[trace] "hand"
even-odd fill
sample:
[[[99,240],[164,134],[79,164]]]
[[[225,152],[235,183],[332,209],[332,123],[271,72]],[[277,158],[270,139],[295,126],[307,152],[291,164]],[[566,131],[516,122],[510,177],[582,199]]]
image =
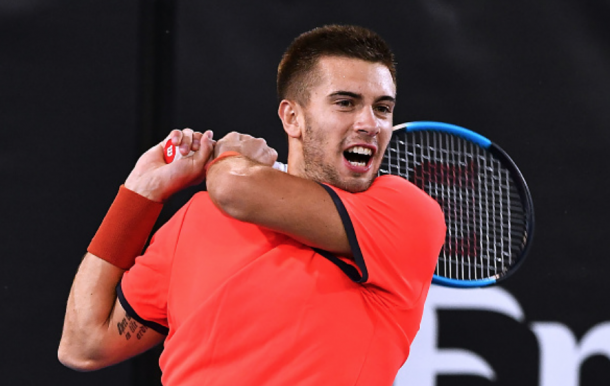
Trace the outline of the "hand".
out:
[[[173,130],[167,139],[175,145],[183,156],[187,156],[191,150],[195,153],[191,156],[182,158],[166,165],[163,155],[163,147],[164,141],[154,146],[141,156],[125,182],[125,187],[154,201],[163,202],[175,193],[187,187],[201,183],[205,177],[205,166],[213,152],[214,146],[213,134],[210,130],[203,133],[186,128],[182,130]]]
[[[214,158],[227,151],[235,151],[248,158],[259,163],[269,166],[272,166],[277,159],[278,155],[275,149],[269,147],[264,139],[260,138],[255,138],[249,135],[235,132],[231,132],[217,142],[214,148]]]

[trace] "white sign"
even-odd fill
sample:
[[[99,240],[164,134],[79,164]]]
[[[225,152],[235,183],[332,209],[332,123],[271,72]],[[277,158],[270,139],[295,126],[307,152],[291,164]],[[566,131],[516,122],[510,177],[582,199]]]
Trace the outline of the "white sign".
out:
[[[485,359],[470,351],[460,348],[439,348],[437,342],[439,327],[437,310],[462,310],[487,311],[501,314],[514,319],[516,323],[524,323],[525,315],[517,299],[502,287],[493,287],[482,289],[453,289],[432,285],[427,301],[420,330],[411,347],[410,357],[398,374],[394,386],[435,386],[437,375],[458,375],[479,376],[494,382],[498,375]],[[610,320],[599,324],[590,329],[578,343],[569,327],[558,322],[535,322],[524,326],[532,331],[538,340],[540,355],[539,361],[540,371],[539,386],[579,386],[580,365],[589,357],[595,355],[606,355],[610,360]]]

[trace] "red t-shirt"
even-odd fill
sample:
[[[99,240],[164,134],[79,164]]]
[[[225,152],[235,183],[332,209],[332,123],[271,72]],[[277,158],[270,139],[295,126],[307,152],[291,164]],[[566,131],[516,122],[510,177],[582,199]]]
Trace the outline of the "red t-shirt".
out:
[[[376,179],[366,192],[350,193],[323,185],[332,196],[346,228],[354,256],[353,260],[334,256],[324,251],[315,250],[282,234],[231,218],[215,207],[206,193],[199,193],[157,232],[146,252],[124,276],[118,289],[120,301],[131,316],[158,331],[168,333],[160,360],[163,384],[176,385],[278,385],[391,385],[399,369],[407,358],[410,345],[418,329],[436,261],[445,236],[444,219],[438,204],[423,192],[404,179],[385,175]]]

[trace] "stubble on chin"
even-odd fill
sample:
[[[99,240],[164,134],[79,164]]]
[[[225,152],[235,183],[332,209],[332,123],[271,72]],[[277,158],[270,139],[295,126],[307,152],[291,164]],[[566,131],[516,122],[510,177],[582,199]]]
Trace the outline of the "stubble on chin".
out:
[[[325,183],[349,192],[355,193],[367,190],[373,182],[375,175],[368,179],[356,178],[342,179],[334,166],[325,162],[324,145],[325,139],[315,135],[310,124],[306,122],[306,132],[303,138],[304,177],[319,183]]]

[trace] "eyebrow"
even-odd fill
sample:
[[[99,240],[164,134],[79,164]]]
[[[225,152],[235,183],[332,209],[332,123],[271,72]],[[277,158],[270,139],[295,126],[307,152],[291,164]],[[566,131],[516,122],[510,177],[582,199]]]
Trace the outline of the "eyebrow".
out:
[[[332,93],[327,97],[332,98],[336,96],[345,96],[360,100],[364,97],[360,94],[348,91],[337,91]],[[397,101],[394,97],[388,95],[384,95],[376,99],[375,102],[386,101],[388,101],[394,103]]]
[[[394,103],[396,102],[396,98],[391,96],[382,96],[378,98],[377,97],[376,102],[384,101],[388,101]]]

